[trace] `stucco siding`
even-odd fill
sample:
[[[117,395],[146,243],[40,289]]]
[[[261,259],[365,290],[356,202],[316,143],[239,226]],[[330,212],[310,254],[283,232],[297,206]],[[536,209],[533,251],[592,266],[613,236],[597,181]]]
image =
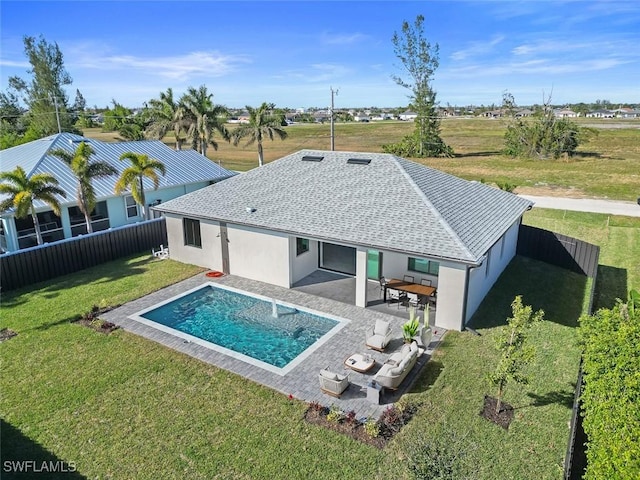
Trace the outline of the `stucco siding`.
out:
[[[466,266],[462,265],[451,264],[449,265],[441,265],[439,270],[436,313],[435,325],[443,328],[460,331],[463,326],[464,295],[466,271]]]
[[[291,286],[318,269],[318,248],[319,242],[314,240],[309,240],[309,250],[297,256],[296,245],[296,237],[291,235],[290,240],[291,275]]]
[[[227,225],[228,232],[229,264],[229,273],[251,279],[261,281],[288,288],[291,284],[289,261],[290,248],[289,235],[236,225]]]
[[[490,249],[484,262],[480,267],[471,269],[470,273],[468,293],[467,308],[465,323],[468,322],[499,277],[516,253],[519,225],[519,221],[514,223],[501,239]]]
[[[165,214],[170,256],[171,259],[185,263],[196,265],[214,270],[222,271],[222,258],[220,240],[220,228],[218,222],[200,220],[200,225],[202,244],[201,248],[185,245],[183,227],[183,218],[173,215]]]

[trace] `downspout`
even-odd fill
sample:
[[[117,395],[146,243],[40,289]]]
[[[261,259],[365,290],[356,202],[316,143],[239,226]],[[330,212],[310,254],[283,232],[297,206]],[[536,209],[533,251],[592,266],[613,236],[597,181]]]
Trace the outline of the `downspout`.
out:
[[[468,301],[468,294],[470,274],[471,266],[467,265],[465,271],[465,280],[463,298],[463,307],[462,316],[463,324],[461,330],[464,330],[466,325],[466,320]]]

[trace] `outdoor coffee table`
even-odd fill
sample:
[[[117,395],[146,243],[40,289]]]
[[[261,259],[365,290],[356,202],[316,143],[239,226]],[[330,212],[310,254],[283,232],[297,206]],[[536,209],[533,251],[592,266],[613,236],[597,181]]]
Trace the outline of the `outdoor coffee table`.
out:
[[[344,362],[345,366],[357,372],[364,373],[372,369],[375,364],[375,360],[371,356],[362,354],[356,353],[347,358]]]

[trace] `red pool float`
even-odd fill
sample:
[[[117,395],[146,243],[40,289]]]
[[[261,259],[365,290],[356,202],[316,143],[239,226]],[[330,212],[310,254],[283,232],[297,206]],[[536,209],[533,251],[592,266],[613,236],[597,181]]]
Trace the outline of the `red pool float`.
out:
[[[211,277],[215,278],[223,276],[224,274],[223,272],[215,271],[210,271],[205,274],[207,277]]]

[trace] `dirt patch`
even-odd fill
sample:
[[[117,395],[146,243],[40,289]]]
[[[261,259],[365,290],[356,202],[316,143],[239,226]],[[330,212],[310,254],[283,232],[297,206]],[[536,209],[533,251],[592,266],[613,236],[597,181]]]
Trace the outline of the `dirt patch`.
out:
[[[117,325],[99,318],[100,315],[109,311],[118,306],[113,306],[101,307],[94,305],[91,311],[86,313],[75,322],[78,323],[101,333],[108,334],[119,328]]]
[[[510,424],[514,416],[514,410],[512,406],[503,402],[501,404],[499,412],[496,412],[497,399],[496,398],[485,395],[483,409],[480,413],[481,416],[490,421],[500,426],[506,430],[508,430]]]
[[[16,332],[8,328],[4,328],[0,330],[0,342],[2,342],[10,339],[18,335],[17,334]]]
[[[328,409],[315,409],[311,407],[305,412],[304,418],[308,423],[320,426],[343,434],[363,443],[382,449],[389,440],[381,436],[373,437],[366,433],[364,424],[358,421],[350,422],[344,419],[337,421],[329,421],[327,418]]]

